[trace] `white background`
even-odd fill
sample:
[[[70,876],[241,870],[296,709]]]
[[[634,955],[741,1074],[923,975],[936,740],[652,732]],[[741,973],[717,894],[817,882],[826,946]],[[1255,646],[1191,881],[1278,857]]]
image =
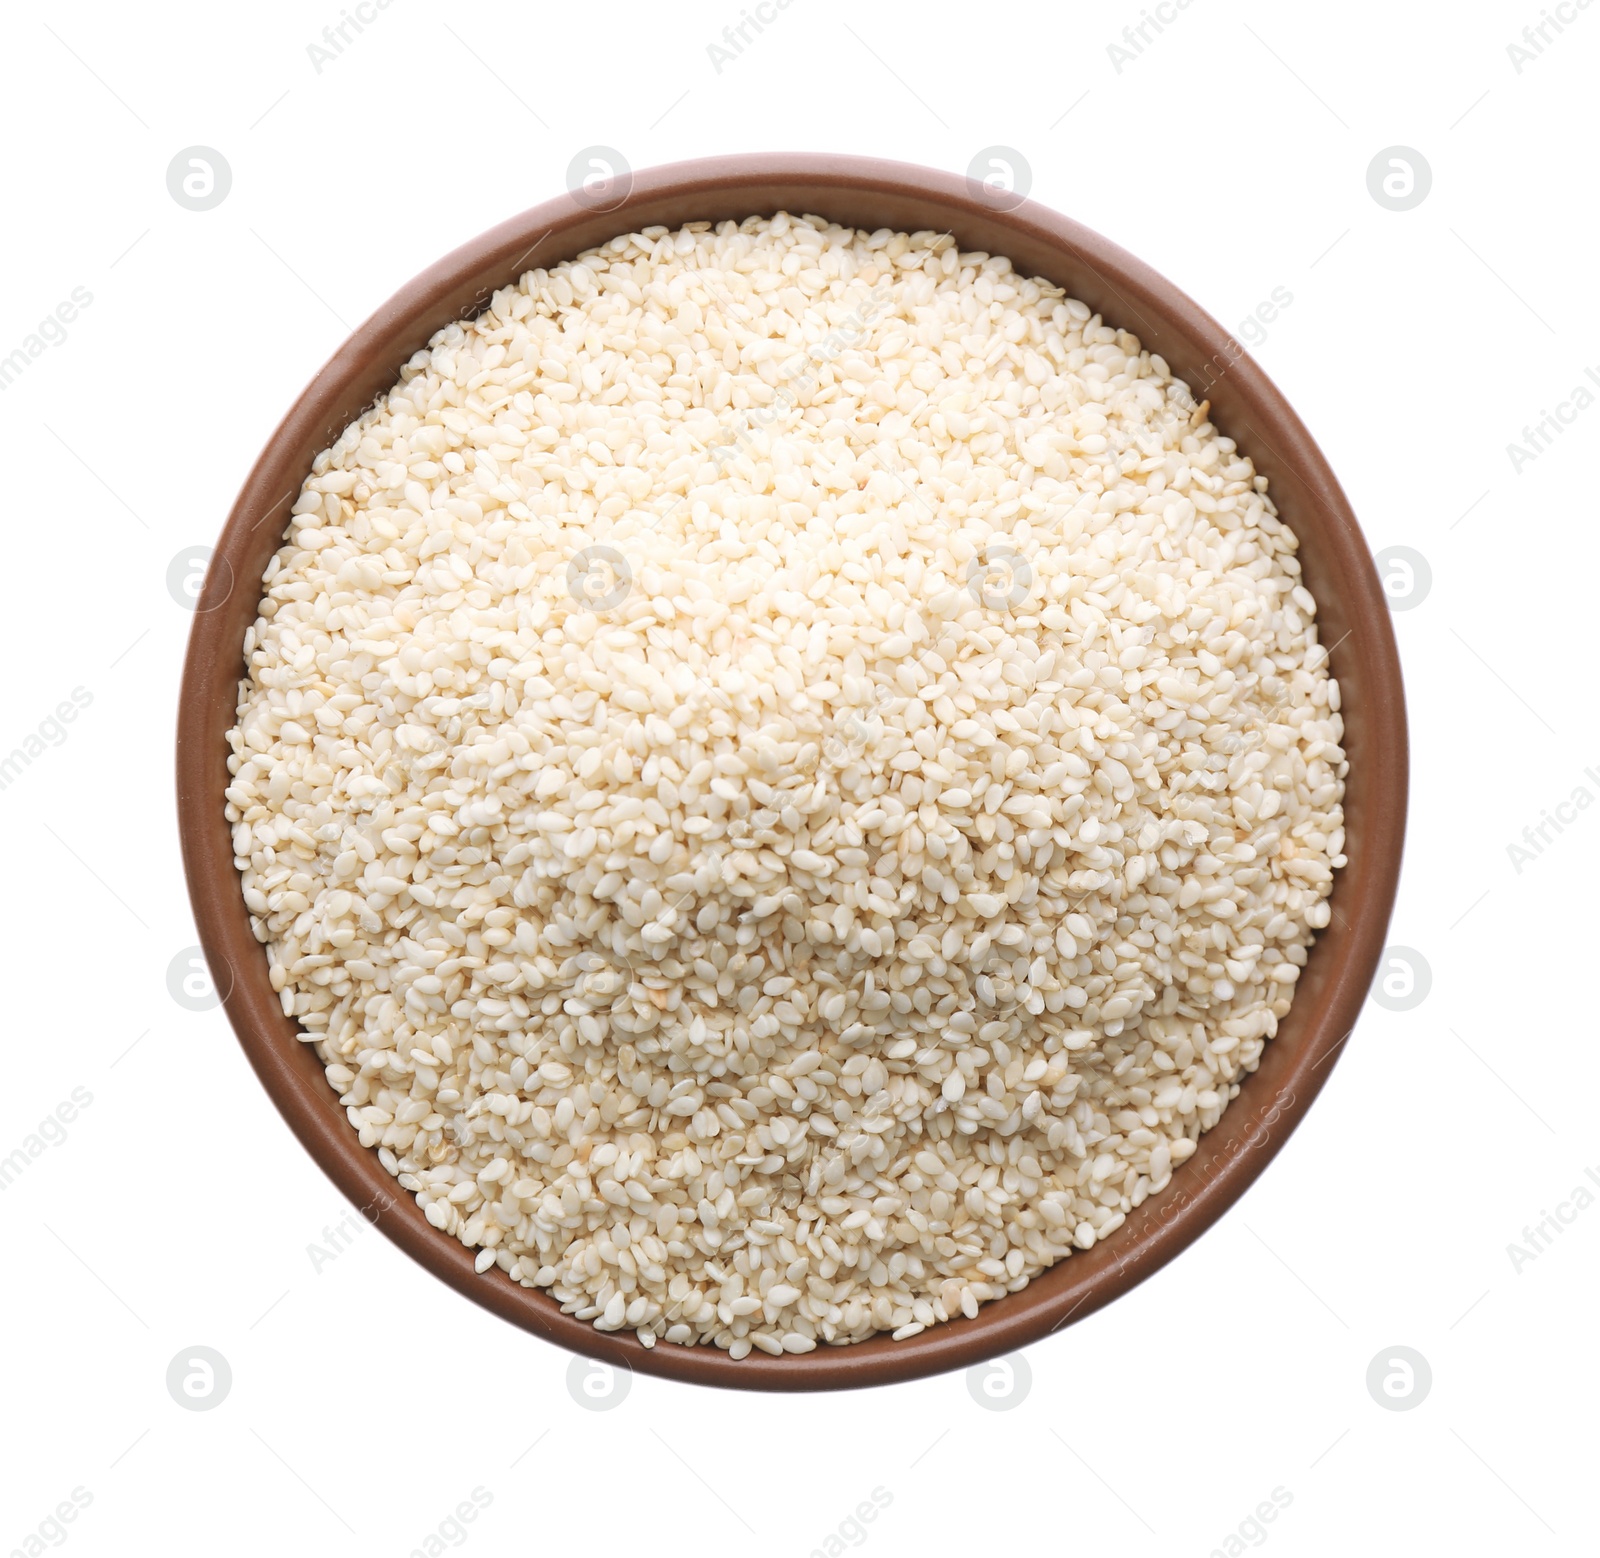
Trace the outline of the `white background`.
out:
[[[479,1487],[493,1500],[464,1534],[471,1551],[812,1552],[878,1487],[893,1496],[863,1544],[882,1555],[977,1546],[1207,1555],[1280,1488],[1293,1499],[1259,1534],[1277,1554],[1578,1552],[1589,1535],[1600,1206],[1517,1271],[1507,1247],[1597,1167],[1591,924],[1600,814],[1589,810],[1518,873],[1506,848],[1600,764],[1593,714],[1596,407],[1518,475],[1505,446],[1599,365],[1592,188],[1600,8],[1584,11],[1518,74],[1506,52],[1539,4],[1282,6],[1197,0],[1118,74],[1107,53],[1138,4],[925,9],[799,0],[719,74],[706,52],[741,4],[432,7],[396,0],[320,74],[307,55],[338,3],[262,7],[83,5],[9,13],[6,44],[0,357],[80,285],[94,302],[0,397],[6,563],[2,751],[13,748],[79,686],[92,705],[4,791],[6,1019],[0,1157],[80,1086],[94,1101],[1,1195],[0,1552],[25,1544],[75,1487],[93,1500],[58,1536],[77,1554],[408,1554]],[[1431,564],[1431,593],[1395,618],[1407,673],[1415,781],[1404,882],[1389,939],[1424,955],[1433,987],[1411,1011],[1368,1010],[1320,1101],[1258,1186],[1192,1250],[1119,1303],[1028,1351],[1032,1390],[1005,1412],[982,1409],[959,1374],[864,1394],[781,1398],[693,1389],[639,1376],[613,1411],[585,1411],[568,1392],[568,1356],[475,1309],[370,1232],[317,1271],[306,1248],[349,1210],[287,1131],[248,1069],[220,1010],[188,1012],[168,995],[168,965],[195,941],[175,840],[170,733],[189,614],[167,592],[174,555],[213,541],[242,478],[281,413],[353,325],[424,265],[493,223],[562,191],[573,154],[603,142],[637,167],[739,149],[854,151],[963,171],[982,147],[1017,147],[1032,168],[1032,194],[1149,260],[1231,328],[1279,286],[1294,297],[1256,353],[1322,442],[1375,548],[1410,546]],[[198,214],[168,196],[168,162],[193,144],[221,150],[234,175],[227,200]],[[1415,1411],[1383,1411],[1366,1389],[1368,1361],[1400,1344],[1426,1357],[1434,1383]],[[214,1411],[181,1411],[164,1384],[170,1359],[200,1345],[228,1359],[233,1387]],[[1422,152],[1434,174],[1428,199],[1398,214],[1368,195],[1368,163],[1396,143]]]

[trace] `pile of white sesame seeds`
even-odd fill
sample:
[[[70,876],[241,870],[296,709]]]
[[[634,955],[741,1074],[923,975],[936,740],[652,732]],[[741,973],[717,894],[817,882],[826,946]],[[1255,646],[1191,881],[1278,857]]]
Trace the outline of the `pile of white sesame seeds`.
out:
[[[227,797],[245,896],[285,1008],[319,1052],[353,1126],[440,1229],[601,1329],[776,1355],[959,1319],[1113,1232],[1195,1149],[1284,1017],[1343,852],[1341,721],[1294,548],[1251,466],[1161,362],[1057,289],[933,233],[863,232],[782,216],[633,233],[497,293],[484,315],[441,331],[387,395],[314,462],[249,636]]]

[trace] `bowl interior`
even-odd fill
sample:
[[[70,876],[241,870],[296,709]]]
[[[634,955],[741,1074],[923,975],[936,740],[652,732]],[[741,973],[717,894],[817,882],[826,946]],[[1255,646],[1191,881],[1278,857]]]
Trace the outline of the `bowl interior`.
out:
[[[757,155],[676,164],[631,176],[600,211],[570,195],[523,213],[450,254],[388,299],[334,354],[275,431],[244,485],[215,550],[193,626],[181,691],[177,759],[180,833],[195,921],[226,1010],[251,1063],[293,1131],[346,1196],[402,1248],[459,1291],[516,1324],[588,1357],[669,1377],[750,1389],[845,1388],[919,1377],[1005,1354],[1093,1312],[1171,1260],[1237,1199],[1280,1147],[1322,1085],[1355,1021],[1378,962],[1397,883],[1407,790],[1406,732],[1400,671],[1386,602],[1354,516],[1328,465],[1298,417],[1235,339],[1178,289],[1116,246],[1054,212],[946,173],[869,159],[813,155]],[[441,326],[480,309],[498,288],[631,229],[772,214],[781,208],[867,229],[952,232],[961,248],[1007,255],[1020,273],[1045,277],[1139,338],[1211,405],[1213,420],[1267,476],[1278,513],[1299,537],[1302,566],[1341,687],[1350,770],[1344,799],[1348,858],[1287,1018],[1235,1100],[1164,1192],[1144,1203],[1108,1241],[1059,1263],[1020,1291],[898,1344],[884,1337],[795,1357],[731,1359],[713,1346],[644,1348],[630,1332],[601,1333],[495,1269],[476,1275],[471,1251],[433,1228],[352,1130],[314,1052],[282,1013],[242,898],[222,797],[246,631],[257,615],[261,579],[313,457],[398,378],[401,365]]]

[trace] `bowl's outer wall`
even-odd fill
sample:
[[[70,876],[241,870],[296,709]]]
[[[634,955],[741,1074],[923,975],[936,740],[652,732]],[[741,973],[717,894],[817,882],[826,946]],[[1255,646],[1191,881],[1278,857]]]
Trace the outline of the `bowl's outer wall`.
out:
[[[882,1384],[964,1366],[1011,1352],[1106,1304],[1173,1259],[1236,1200],[1277,1152],[1322,1085],[1356,1020],[1380,958],[1397,883],[1407,802],[1408,754],[1401,674],[1386,601],[1350,506],[1312,437],[1266,376],[1217,322],[1150,268],[1091,231],[1029,200],[1003,211],[960,176],[868,158],[761,154],[675,164],[637,174],[623,202],[602,213],[565,196],[517,216],[452,253],[389,298],[338,350],[285,417],[247,478],[214,553],[195,617],[181,687],[177,750],[178,813],[187,880],[201,942],[228,1014],[248,1058],[292,1130],[346,1196],[404,1250],[459,1291],[511,1322],[585,1356],[680,1380],[751,1389],[824,1389]],[[945,1323],[898,1344],[885,1337],[799,1356],[731,1358],[712,1346],[643,1348],[631,1332],[602,1333],[497,1270],[476,1275],[472,1251],[434,1229],[352,1130],[314,1052],[283,1014],[242,898],[222,796],[247,630],[258,614],[260,583],[314,456],[396,381],[403,363],[447,322],[479,311],[498,288],[634,229],[773,213],[781,209],[869,229],[952,232],[962,249],[1007,255],[1021,274],[1044,276],[1130,332],[1210,401],[1214,420],[1266,474],[1277,510],[1298,536],[1305,583],[1318,600],[1320,629],[1342,689],[1349,771],[1345,800],[1348,859],[1287,1019],[1236,1099],[1165,1192],[1145,1202],[1109,1241],[1068,1258],[968,1321]]]

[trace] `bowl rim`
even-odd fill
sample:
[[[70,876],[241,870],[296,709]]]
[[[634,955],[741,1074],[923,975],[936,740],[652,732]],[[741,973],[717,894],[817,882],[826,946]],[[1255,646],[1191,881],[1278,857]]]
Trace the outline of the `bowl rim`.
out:
[[[667,1378],[738,1389],[803,1390],[863,1387],[923,1377],[1009,1354],[1093,1313],[1173,1260],[1232,1206],[1281,1148],[1325,1082],[1353,1028],[1378,965],[1397,887],[1407,802],[1408,753],[1402,677],[1387,602],[1356,518],[1327,461],[1294,410],[1238,341],[1175,285],[1113,243],[1053,210],[953,173],[875,158],[805,152],[706,157],[621,175],[598,193],[579,191],[530,208],[460,246],[398,289],[342,343],[289,409],[246,478],[214,550],[195,613],[178,697],[176,799],[185,873],[201,944],[240,1046],[290,1129],[346,1197],[399,1247],[451,1287],[508,1321],[586,1358]],[[900,1343],[887,1337],[775,1358],[756,1351],[738,1361],[712,1345],[644,1347],[631,1331],[601,1332],[496,1268],[477,1275],[472,1251],[433,1227],[352,1129],[312,1047],[283,1014],[242,897],[222,795],[246,629],[256,619],[261,573],[278,544],[311,459],[397,379],[402,364],[441,326],[479,310],[499,287],[640,227],[773,214],[779,208],[872,229],[953,231],[962,248],[1008,255],[1018,272],[1045,276],[1159,353],[1192,386],[1203,375],[1214,421],[1268,475],[1275,504],[1300,541],[1306,582],[1317,598],[1324,640],[1345,696],[1347,860],[1330,899],[1334,920],[1312,946],[1290,1016],[1194,1156],[1107,1241],[1059,1262],[1018,1291],[982,1306],[976,1319],[944,1322]]]

